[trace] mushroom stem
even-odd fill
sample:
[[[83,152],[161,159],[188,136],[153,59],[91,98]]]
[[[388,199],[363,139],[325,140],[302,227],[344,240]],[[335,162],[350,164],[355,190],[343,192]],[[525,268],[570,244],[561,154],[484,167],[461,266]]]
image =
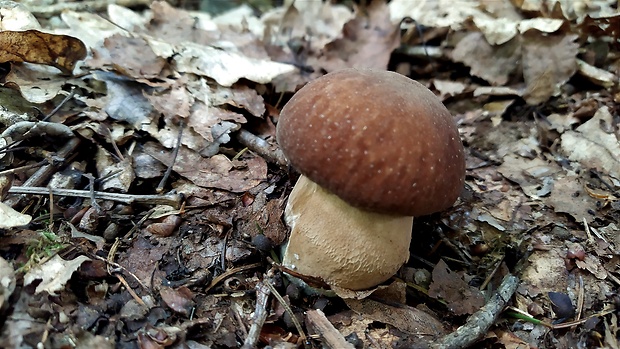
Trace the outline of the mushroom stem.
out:
[[[283,265],[301,274],[321,278],[330,285],[355,290],[361,290],[373,287],[385,281],[395,274],[408,259],[413,217],[384,214],[366,211],[352,206],[304,176],[301,176],[290,195],[285,211],[285,221],[291,229],[291,235],[283,257]]]

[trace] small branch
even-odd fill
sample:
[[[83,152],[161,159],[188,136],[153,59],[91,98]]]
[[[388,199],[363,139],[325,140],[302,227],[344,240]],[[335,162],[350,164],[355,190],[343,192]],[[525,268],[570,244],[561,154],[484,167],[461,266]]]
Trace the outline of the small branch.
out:
[[[163,191],[166,183],[171,174],[173,168],[175,163],[178,156],[179,150],[181,146],[182,134],[183,134],[184,124],[182,121],[179,127],[179,132],[178,132],[176,145],[173,151],[172,158],[168,167],[165,173],[157,187],[155,191],[158,193],[164,192]]]
[[[320,335],[324,342],[323,344],[329,348],[334,349],[355,349],[354,345],[346,341],[344,337],[332,324],[321,310],[316,309],[307,311],[307,320],[317,333]]]
[[[457,349],[470,347],[479,339],[486,334],[488,330],[496,320],[518,287],[519,280],[516,276],[508,275],[503,280],[497,291],[483,307],[469,318],[466,324],[460,327],[455,331],[445,336],[432,345],[432,349]]]
[[[265,283],[269,288],[271,292],[288,314],[290,315],[291,319],[299,334],[300,339],[304,346],[307,348],[311,345],[304,331],[295,314],[285,300],[277,291],[273,285],[267,281],[263,283]]]
[[[252,324],[248,332],[248,334],[241,349],[251,349],[255,348],[261,331],[268,314],[267,309],[268,299],[271,292],[269,287],[265,284],[270,281],[266,278],[264,282],[257,284],[256,289],[256,305]]]
[[[37,187],[41,185],[55,172],[67,162],[69,161],[70,156],[77,148],[80,143],[80,139],[76,137],[72,137],[55,155],[55,157],[63,161],[48,161],[48,164],[43,166],[38,170],[27,180],[23,183],[23,187]],[[5,204],[14,207],[18,205],[25,196],[13,196],[5,200]],[[51,193],[48,188],[44,188],[38,195],[47,195]],[[11,192],[10,188],[9,192]]]
[[[182,199],[182,194],[146,195],[137,195],[105,192],[85,190],[67,189],[61,189],[42,187],[15,186],[9,189],[9,193],[14,194],[48,195],[50,192],[54,195],[70,197],[92,198],[92,194],[97,199],[121,202],[127,204],[134,204],[134,203],[155,205],[159,204],[172,206],[176,209],[180,208]]]
[[[268,142],[244,129],[240,129],[236,134],[237,140],[243,145],[261,156],[268,161],[274,163],[286,168],[288,166],[288,162],[281,149],[268,143]]]

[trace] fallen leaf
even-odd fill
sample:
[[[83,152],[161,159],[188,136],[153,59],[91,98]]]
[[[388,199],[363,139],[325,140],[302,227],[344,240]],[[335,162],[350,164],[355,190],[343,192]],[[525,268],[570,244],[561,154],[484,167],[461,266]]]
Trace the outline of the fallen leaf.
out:
[[[561,137],[561,148],[563,152],[570,160],[578,162],[585,168],[593,168],[616,178],[620,180],[620,158],[617,157],[620,152],[620,144],[617,138],[613,132],[606,132],[603,128],[608,129],[613,125],[612,116],[607,107],[602,107],[595,113],[594,117],[580,126],[574,131],[566,131]]]
[[[346,304],[350,309],[366,318],[382,323],[389,324],[406,333],[410,334],[437,337],[446,333],[446,329],[440,321],[431,315],[418,309],[406,305],[394,306],[389,305],[373,300],[367,298],[362,300],[354,299],[345,299]]]
[[[246,160],[242,160],[236,165],[225,156],[221,154],[216,155],[209,158],[204,158],[197,153],[184,147],[181,147],[174,165],[173,170],[198,185],[204,187],[208,187],[228,190],[234,192],[244,192],[256,186],[267,178],[267,166],[264,159],[257,156],[253,156]],[[146,153],[157,159],[167,165],[171,164],[172,152],[164,149],[159,145],[152,142],[147,142],[144,148]]]
[[[29,285],[36,280],[41,280],[41,282],[36,288],[35,293],[47,292],[51,295],[55,295],[57,291],[64,289],[65,285],[75,271],[86,261],[92,260],[85,256],[79,256],[72,260],[67,261],[62,259],[59,255],[56,255],[44,263],[33,268],[24,275],[24,285]]]
[[[45,33],[37,30],[17,31],[6,31],[0,32],[0,45],[3,49],[0,52],[0,62],[26,62],[50,65],[59,69],[66,74],[71,74],[77,62],[85,58],[87,53],[86,46],[79,39],[65,35],[58,35]]]
[[[349,67],[362,68],[386,69],[393,50],[400,46],[400,27],[389,22],[389,8],[383,1],[372,1],[368,6],[357,11],[356,17],[345,24],[342,30],[342,37],[325,45],[319,64],[328,72]]]
[[[575,175],[562,175],[555,179],[554,187],[548,197],[543,199],[544,203],[552,207],[557,212],[570,214],[577,221],[581,221],[585,218],[589,222],[595,219],[595,215],[591,214],[597,207],[595,199],[591,197],[584,191],[582,179]]]
[[[440,260],[432,271],[432,282],[429,288],[428,294],[431,297],[443,300],[447,303],[448,308],[456,315],[471,314],[479,310],[484,304],[484,296],[478,289],[468,285],[458,273],[452,272],[444,261]]]
[[[157,55],[166,59],[171,59],[174,68],[178,71],[184,73],[191,73],[212,78],[223,86],[231,86],[240,79],[244,78],[259,83],[268,83],[279,75],[295,71],[294,65],[279,63],[261,59],[250,58],[238,53],[209,46],[205,46],[190,42],[185,42],[174,46],[154,39],[149,39],[150,46]]]
[[[577,64],[576,57],[578,53],[579,45],[575,42],[577,35],[546,35],[533,29],[523,35],[522,46],[523,53],[522,62],[524,79],[527,87],[523,97],[528,103],[533,105],[541,103],[547,100],[552,96],[558,93],[561,86],[565,84],[574,74],[577,70]]]
[[[5,229],[12,228],[29,224],[32,219],[30,215],[20,213],[2,202],[0,202],[0,229]]]
[[[471,32],[458,42],[452,53],[452,57],[455,61],[463,63],[471,68],[471,74],[482,78],[494,85],[503,85],[507,83],[509,77],[515,70],[521,57],[520,44],[520,40],[516,39],[499,46],[493,46],[488,43],[481,32]]]

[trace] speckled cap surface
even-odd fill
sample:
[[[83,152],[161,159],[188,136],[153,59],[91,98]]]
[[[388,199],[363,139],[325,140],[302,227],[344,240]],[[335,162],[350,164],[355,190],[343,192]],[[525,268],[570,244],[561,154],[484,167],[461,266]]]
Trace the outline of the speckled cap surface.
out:
[[[330,73],[309,83],[297,92],[283,108],[277,126],[277,140],[293,167],[312,180],[354,206],[376,212],[413,216],[419,216],[443,210],[452,205],[463,188],[465,169],[463,148],[453,117],[437,97],[420,83],[394,72],[358,69],[347,69]]]

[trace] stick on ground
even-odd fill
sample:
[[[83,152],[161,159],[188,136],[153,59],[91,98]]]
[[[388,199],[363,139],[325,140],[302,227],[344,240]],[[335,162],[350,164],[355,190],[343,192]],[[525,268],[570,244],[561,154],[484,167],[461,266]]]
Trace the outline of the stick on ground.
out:
[[[503,280],[497,291],[483,307],[469,318],[466,323],[455,331],[445,336],[432,345],[432,349],[457,349],[469,347],[486,334],[488,330],[494,323],[518,287],[519,280],[516,276],[508,275]]]

